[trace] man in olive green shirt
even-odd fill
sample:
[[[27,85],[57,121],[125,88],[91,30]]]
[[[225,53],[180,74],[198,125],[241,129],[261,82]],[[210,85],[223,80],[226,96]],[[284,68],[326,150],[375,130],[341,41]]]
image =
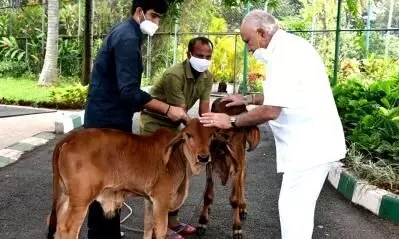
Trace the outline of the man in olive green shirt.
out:
[[[192,108],[195,103],[199,100],[199,115],[210,111],[210,97],[213,81],[213,76],[208,70],[210,65],[213,49],[213,45],[211,41],[204,37],[197,37],[190,40],[187,53],[187,59],[181,63],[176,64],[165,71],[161,79],[155,83],[151,90],[152,97],[174,106],[180,107],[188,111]],[[140,133],[144,135],[151,135],[162,126],[168,128],[178,133],[181,122],[173,122],[166,117],[157,113],[146,110],[141,112],[140,121]],[[181,239],[184,237],[174,231],[181,232],[181,234],[191,234],[195,232],[195,228],[180,222],[178,218],[178,211],[169,213],[169,225],[168,238]]]

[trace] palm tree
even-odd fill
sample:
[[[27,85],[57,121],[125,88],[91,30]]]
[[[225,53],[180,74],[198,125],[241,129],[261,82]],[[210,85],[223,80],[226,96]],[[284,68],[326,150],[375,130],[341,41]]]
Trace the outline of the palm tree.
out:
[[[46,44],[46,49],[44,63],[42,70],[40,75],[38,84],[42,86],[50,85],[57,80],[57,72],[58,50],[58,46],[59,24],[59,0],[48,0],[48,24]]]

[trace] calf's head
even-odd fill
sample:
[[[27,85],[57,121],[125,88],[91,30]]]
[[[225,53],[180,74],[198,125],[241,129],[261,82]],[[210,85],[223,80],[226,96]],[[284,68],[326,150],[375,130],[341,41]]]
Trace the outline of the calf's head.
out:
[[[166,165],[169,160],[175,160],[171,157],[171,153],[179,147],[181,147],[184,156],[186,160],[188,160],[191,170],[194,175],[199,175],[201,168],[201,163],[206,163],[211,160],[210,155],[209,147],[212,140],[215,136],[216,129],[211,127],[205,127],[200,123],[199,119],[191,119],[186,125],[186,127],[173,138],[169,143],[165,150],[164,157],[164,162]]]
[[[256,126],[252,126],[250,127],[243,127],[234,129],[226,130],[218,130],[217,137],[214,139],[217,141],[212,144],[211,150],[216,151],[224,151],[224,155],[227,157],[231,157],[236,158],[237,156],[235,149],[237,145],[242,142],[237,141],[244,137],[245,141],[249,144],[248,151],[250,151],[256,148],[260,141],[260,129]],[[231,116],[241,114],[248,111],[244,105],[239,106],[225,107],[230,102],[222,102],[220,98],[215,100],[212,104],[211,111],[217,113],[224,113]],[[241,135],[243,137],[238,137]]]

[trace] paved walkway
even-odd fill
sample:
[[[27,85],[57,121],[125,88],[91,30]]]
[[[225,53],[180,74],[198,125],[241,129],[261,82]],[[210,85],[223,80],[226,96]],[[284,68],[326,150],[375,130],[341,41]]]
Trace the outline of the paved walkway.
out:
[[[69,114],[74,111],[56,111],[58,112],[50,113],[35,114],[29,115],[0,118],[0,149],[1,149],[27,138],[31,137],[31,136],[44,131],[54,131],[54,126],[55,120],[63,114]],[[29,108],[31,107],[26,107],[12,106],[18,108]]]

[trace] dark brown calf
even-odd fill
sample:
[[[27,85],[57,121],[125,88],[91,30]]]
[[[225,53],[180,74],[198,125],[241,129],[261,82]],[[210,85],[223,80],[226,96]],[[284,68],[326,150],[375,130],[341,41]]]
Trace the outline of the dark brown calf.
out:
[[[142,136],[109,129],[85,129],[74,131],[69,134],[56,145],[53,155],[53,206],[49,221],[49,231],[48,238],[64,239],[78,239],[80,228],[91,202],[95,200],[100,202],[106,215],[112,215],[115,209],[120,208],[127,197],[132,196],[140,196],[146,199],[145,208],[144,239],[150,239],[154,231],[157,239],[165,238],[167,231],[167,212],[177,210],[183,203],[187,196],[192,175],[199,175],[201,167],[200,161],[209,161],[209,148],[214,129],[203,127],[197,119],[192,119],[180,134],[173,133],[167,129],[159,129],[153,136]]]
[[[245,219],[247,215],[245,193],[246,169],[246,142],[250,143],[248,151],[255,149],[259,143],[260,139],[260,132],[257,126],[251,127],[236,128],[228,130],[219,130],[217,139],[213,140],[211,144],[210,151],[212,160],[207,164],[206,171],[207,178],[203,209],[199,221],[199,225],[197,229],[198,235],[204,235],[207,225],[209,221],[210,207],[213,201],[215,193],[215,189],[213,177],[213,173],[218,174],[220,178],[222,185],[226,185],[227,181],[231,178],[232,185],[232,189],[229,200],[233,210],[233,239],[242,239],[241,220]],[[247,111],[245,106],[226,107],[227,102],[221,102],[221,99],[216,99],[212,105],[212,112],[223,113],[230,115],[237,115]]]

